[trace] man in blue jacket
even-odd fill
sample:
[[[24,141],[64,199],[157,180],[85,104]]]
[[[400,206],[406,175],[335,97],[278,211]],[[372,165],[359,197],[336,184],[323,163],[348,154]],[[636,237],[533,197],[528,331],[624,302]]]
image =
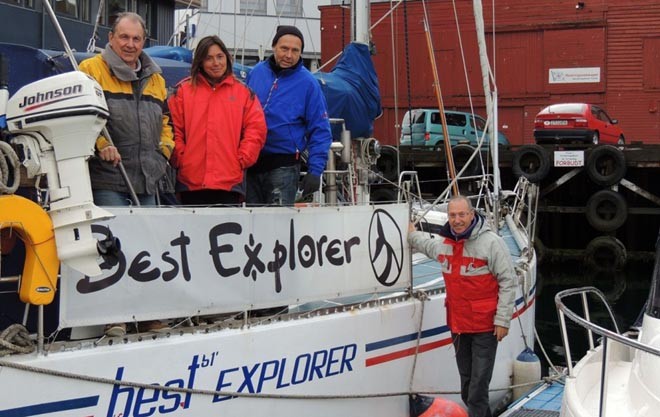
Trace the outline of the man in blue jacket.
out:
[[[300,185],[303,198],[319,190],[321,175],[325,167],[332,138],[325,99],[317,81],[303,65],[301,57],[304,46],[303,34],[295,26],[279,26],[272,42],[273,54],[270,58],[257,64],[247,77],[247,84],[258,96],[264,111],[268,130],[266,143],[260,154],[258,161],[248,170],[247,181],[247,204],[293,206],[299,186],[301,152],[308,151],[307,172]]]

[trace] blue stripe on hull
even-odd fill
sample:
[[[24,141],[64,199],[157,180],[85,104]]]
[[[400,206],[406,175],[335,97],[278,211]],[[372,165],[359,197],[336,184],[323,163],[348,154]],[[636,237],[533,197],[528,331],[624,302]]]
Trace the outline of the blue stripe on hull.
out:
[[[72,410],[80,409],[95,406],[98,404],[99,396],[94,396],[88,397],[32,405],[18,408],[4,410],[0,410],[0,417],[26,417],[53,413]]]

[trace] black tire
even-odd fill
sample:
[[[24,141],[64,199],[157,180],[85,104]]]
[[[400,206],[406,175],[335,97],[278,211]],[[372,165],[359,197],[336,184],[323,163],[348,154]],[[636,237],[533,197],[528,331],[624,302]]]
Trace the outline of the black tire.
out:
[[[591,140],[592,145],[598,145],[599,143],[599,133],[596,131],[594,131],[592,135]]]
[[[588,265],[595,270],[608,271],[616,271],[620,270],[625,266],[627,259],[627,254],[625,245],[613,236],[599,236],[590,241],[585,250],[585,260]]]
[[[381,173],[383,177],[389,181],[397,182],[399,174],[397,161],[398,159],[398,151],[394,148],[386,146],[381,148],[381,152],[380,156],[376,161],[376,166]]]
[[[519,148],[514,154],[512,164],[512,170],[516,177],[523,176],[533,183],[537,183],[543,180],[549,173],[551,166],[550,156],[543,147],[536,145],[525,145]]]
[[[388,187],[379,187],[371,190],[370,197],[370,201],[374,204],[383,204],[390,203],[398,201],[398,193],[396,189]]]
[[[622,195],[611,190],[600,190],[591,196],[587,203],[585,212],[587,220],[593,228],[599,231],[606,232],[614,231],[623,225],[627,219],[628,211],[627,203]]]
[[[609,186],[618,183],[624,176],[626,172],[626,161],[623,152],[615,147],[610,145],[600,146],[593,149],[588,156],[586,166],[587,172],[592,181],[597,184],[603,186]]]
[[[455,168],[457,174],[464,167],[469,159],[475,151],[475,148],[473,146],[465,144],[458,144],[452,148],[452,154]],[[480,159],[477,154],[472,160],[468,166],[463,173],[463,176],[473,176],[478,174],[480,165]]]

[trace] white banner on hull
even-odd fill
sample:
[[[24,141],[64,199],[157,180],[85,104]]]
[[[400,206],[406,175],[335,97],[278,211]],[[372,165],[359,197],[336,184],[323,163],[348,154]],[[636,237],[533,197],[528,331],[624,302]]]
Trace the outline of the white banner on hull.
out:
[[[117,218],[92,226],[98,239],[111,233],[121,241],[119,260],[114,266],[107,262],[102,263],[103,274],[97,277],[88,277],[62,265],[60,326],[65,327],[230,312],[361,294],[390,291],[407,287],[410,283],[409,252],[406,240],[408,208],[402,205],[319,208],[260,208],[256,209],[224,208],[189,209],[185,208],[110,208]]]

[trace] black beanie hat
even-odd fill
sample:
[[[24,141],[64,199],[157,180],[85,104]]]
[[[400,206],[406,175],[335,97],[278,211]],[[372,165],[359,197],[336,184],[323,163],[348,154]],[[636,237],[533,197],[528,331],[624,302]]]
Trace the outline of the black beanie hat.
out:
[[[304,48],[304,39],[302,34],[299,29],[294,26],[286,25],[281,25],[277,27],[276,33],[274,37],[272,42],[272,46],[275,46],[280,38],[285,35],[292,35],[298,37],[301,41],[301,53]]]

